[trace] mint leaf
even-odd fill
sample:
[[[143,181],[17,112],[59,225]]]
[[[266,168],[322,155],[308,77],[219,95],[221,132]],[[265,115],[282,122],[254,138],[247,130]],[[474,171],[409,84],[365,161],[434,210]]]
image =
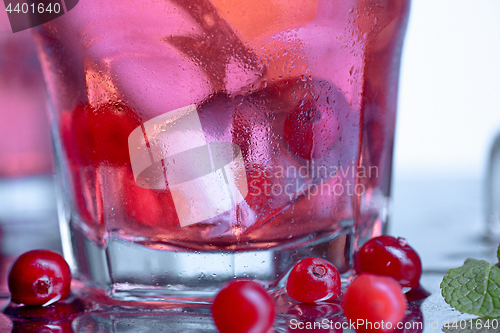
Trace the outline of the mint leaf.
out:
[[[441,283],[442,294],[446,302],[456,309],[462,312],[473,314],[483,317],[500,317],[500,268],[496,266],[492,266],[488,262],[481,260],[467,259],[463,266],[454,269],[450,269],[444,277]]]

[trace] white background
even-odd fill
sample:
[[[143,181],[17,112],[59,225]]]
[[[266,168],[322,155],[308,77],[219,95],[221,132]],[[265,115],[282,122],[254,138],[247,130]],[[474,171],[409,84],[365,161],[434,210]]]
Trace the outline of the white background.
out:
[[[500,128],[500,0],[413,0],[402,60],[398,117],[397,122],[395,154],[395,165],[396,181],[400,175],[432,174],[447,176],[467,175],[474,178],[483,178],[488,148],[494,135]]]
[[[491,235],[486,229],[486,215],[484,211],[484,185],[488,151],[496,133],[500,131],[500,0],[413,0],[402,60],[394,162],[393,201],[390,229],[391,234],[407,238],[409,242],[420,254],[425,270],[444,273],[450,268],[460,266],[467,257],[490,260],[495,257],[497,242],[488,243],[484,241],[485,234]]]

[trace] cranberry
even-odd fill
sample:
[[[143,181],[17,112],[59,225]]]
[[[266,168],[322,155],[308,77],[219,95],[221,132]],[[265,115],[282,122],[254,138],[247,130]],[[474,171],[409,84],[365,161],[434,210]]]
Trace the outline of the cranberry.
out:
[[[70,268],[62,256],[57,253],[47,250],[34,250],[25,253],[18,257],[9,270],[8,280],[8,284],[12,297],[12,301],[19,304],[32,305],[41,305],[53,300],[63,299],[69,295],[70,291],[71,275]]]
[[[77,105],[73,111],[71,123],[72,143],[66,146],[67,154],[73,154],[69,151],[75,146],[79,158],[84,165],[97,165],[102,163],[110,165],[125,165],[130,164],[130,160],[128,144],[128,137],[135,128],[142,124],[132,109],[123,104],[110,102],[111,103],[101,104],[97,106],[93,106],[89,104]]]
[[[310,257],[302,260],[294,266],[289,275],[286,285],[286,291],[290,297],[300,302],[307,303],[311,303],[323,301],[335,298],[340,294],[340,288],[341,284],[339,272],[333,264],[321,258]]]
[[[393,279],[389,277],[364,273],[354,279],[346,290],[342,304],[345,316],[352,322],[356,322],[356,330],[358,333],[367,332],[392,332],[403,319],[405,315],[407,304],[406,300],[401,290],[401,286]]]
[[[324,156],[329,149],[339,137],[338,133],[339,125],[332,111],[328,106],[319,104],[314,101],[306,101],[289,113],[285,121],[284,135],[290,149],[296,155],[305,159],[315,159]]]
[[[218,329],[221,333],[265,333],[272,327],[275,314],[274,302],[261,285],[254,281],[248,280],[236,280],[230,282],[223,287],[215,298],[212,308],[213,319]]]
[[[401,238],[395,238],[391,236],[384,235],[372,239],[366,242],[357,253],[355,259],[355,268],[358,273],[365,272],[380,275],[390,276],[399,282],[403,287],[416,288],[419,286],[419,282],[422,272],[422,266],[420,258],[413,248],[408,245],[405,239]]]
[[[337,87],[326,81],[318,80],[286,80],[270,87],[276,94],[275,100],[282,102],[274,108],[284,108],[287,114],[284,124],[283,136],[290,150],[299,157],[310,160],[324,157],[335,144],[341,142],[342,134],[342,122],[352,113],[344,96]]]

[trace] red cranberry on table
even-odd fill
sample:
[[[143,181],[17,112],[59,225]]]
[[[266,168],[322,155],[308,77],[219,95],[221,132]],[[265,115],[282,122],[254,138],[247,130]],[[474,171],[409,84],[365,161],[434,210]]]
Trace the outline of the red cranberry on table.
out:
[[[219,292],[215,298],[212,307],[212,313],[214,321],[220,333],[265,333],[272,327],[275,315],[275,309],[273,300],[263,287],[255,281],[247,280],[235,280],[226,284]]]
[[[368,240],[360,249],[357,253],[355,259],[355,268],[358,273],[370,273],[380,275],[390,276],[399,282],[401,286],[413,289],[419,287],[419,282],[422,272],[422,266],[420,258],[414,249],[408,245],[405,239],[401,238],[396,238],[386,235],[384,235]]]
[[[71,273],[68,265],[62,256],[55,252],[47,250],[33,250],[23,254],[16,259],[9,270],[8,279],[8,284],[12,301],[19,304],[32,305],[43,305],[50,301],[56,301],[67,297],[70,293]]]
[[[377,332],[386,333],[394,331],[397,327],[397,324],[403,320],[407,306],[406,299],[401,290],[401,285],[392,278],[385,276],[364,273],[355,278],[351,283],[345,292],[342,304],[345,316],[352,322],[356,323],[356,330],[358,333],[369,332]]]
[[[339,296],[341,283],[340,276],[338,271],[335,266],[326,260],[319,258],[311,257],[302,260],[293,267],[286,282],[286,290],[289,296],[297,301],[305,303],[313,303],[333,299]]]

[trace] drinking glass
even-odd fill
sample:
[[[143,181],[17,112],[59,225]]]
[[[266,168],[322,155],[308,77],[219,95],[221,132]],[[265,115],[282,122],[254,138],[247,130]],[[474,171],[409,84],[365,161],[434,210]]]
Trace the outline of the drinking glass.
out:
[[[119,301],[164,301],[207,302],[224,282],[237,277],[260,279],[271,292],[280,289],[288,271],[302,258],[316,256],[332,261],[347,280],[352,273],[352,253],[362,242],[383,232],[388,211],[400,58],[410,0],[299,0],[253,1],[215,0],[115,1],[82,0],[72,11],[36,28],[36,40],[49,91],[60,203],[60,222],[64,251],[77,279],[93,290]]]

